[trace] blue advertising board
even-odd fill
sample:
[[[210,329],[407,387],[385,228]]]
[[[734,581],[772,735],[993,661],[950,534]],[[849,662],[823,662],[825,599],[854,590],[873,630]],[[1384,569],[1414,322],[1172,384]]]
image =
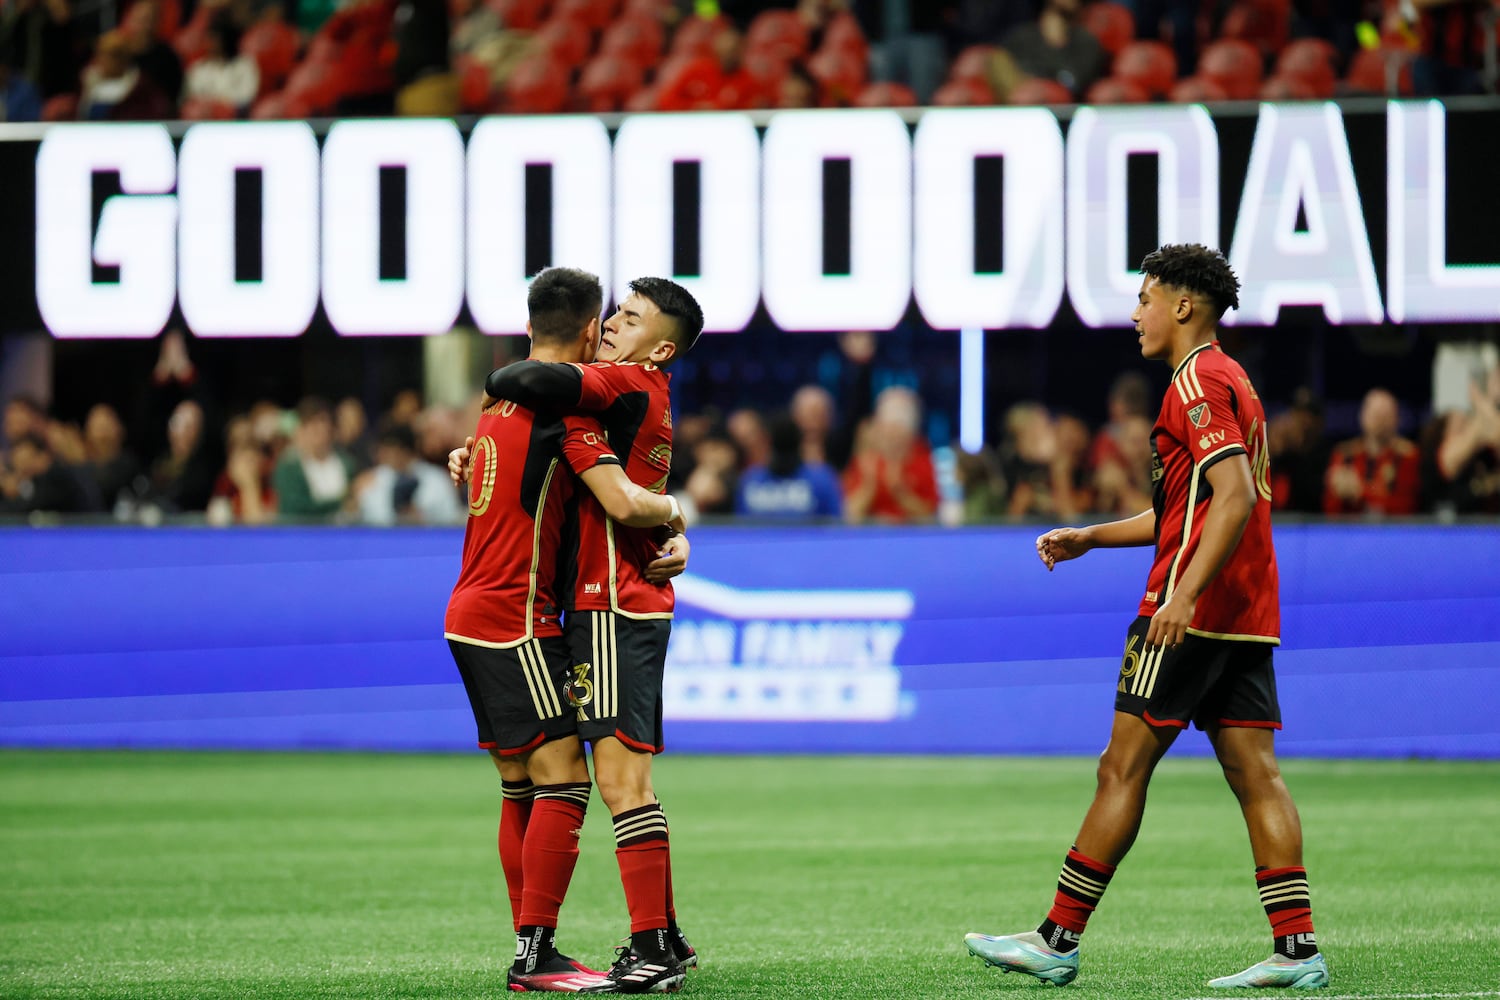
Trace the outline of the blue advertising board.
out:
[[[473,722],[441,634],[444,606],[457,570],[461,534],[451,529],[95,529],[0,531],[0,746],[456,750],[474,747]],[[1107,734],[1122,641],[1144,583],[1150,550],[1100,551],[1048,573],[1034,557],[1035,529],[721,528],[695,530],[691,572],[678,581],[678,607],[665,688],[668,748],[675,752],[1097,753]],[[1500,757],[1500,529],[1483,525],[1278,525],[1284,644],[1275,654],[1286,728],[1278,740],[1283,753],[1326,756]],[[1206,753],[1206,740],[1192,732],[1177,752]]]

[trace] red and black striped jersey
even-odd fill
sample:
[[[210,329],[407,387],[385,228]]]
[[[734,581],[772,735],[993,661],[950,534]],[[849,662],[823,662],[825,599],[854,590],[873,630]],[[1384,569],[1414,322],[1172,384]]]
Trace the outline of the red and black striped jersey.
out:
[[[499,648],[514,647],[532,638],[560,635],[561,598],[557,588],[558,560],[569,500],[576,482],[560,466],[565,429],[560,418],[540,415],[511,401],[499,401],[481,414],[470,459],[469,508],[460,573],[450,599],[445,620],[445,636],[453,640]],[[595,424],[596,436],[602,440],[602,430]],[[587,466],[598,463],[594,455]]]
[[[613,522],[590,492],[581,489],[577,498],[578,527],[576,557],[568,573],[570,587],[564,586],[563,601],[568,610],[610,610],[634,618],[671,618],[676,599],[671,585],[647,582],[643,569],[654,560],[666,536],[664,528],[633,528]],[[599,362],[581,367],[583,382],[577,407],[597,415],[608,436],[608,451],[617,456],[628,478],[648,490],[663,494],[671,466],[673,433],[670,403],[670,374],[651,364]],[[574,468],[581,471],[591,452],[587,426],[570,416],[564,447]]]
[[[1217,462],[1234,455],[1247,455],[1258,495],[1242,537],[1224,565],[1198,600],[1189,633],[1215,638],[1280,643],[1279,578],[1271,531],[1271,496],[1264,407],[1242,367],[1213,343],[1195,349],[1176,369],[1152,433],[1153,505],[1156,517],[1156,552],[1139,614],[1151,617],[1169,597],[1196,552],[1213,495],[1205,472]]]

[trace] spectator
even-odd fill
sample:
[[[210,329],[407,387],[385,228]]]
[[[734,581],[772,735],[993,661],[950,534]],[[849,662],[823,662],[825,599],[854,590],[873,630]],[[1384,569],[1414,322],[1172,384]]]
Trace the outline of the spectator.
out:
[[[1377,387],[1368,392],[1363,401],[1359,417],[1361,436],[1337,445],[1328,464],[1324,498],[1324,512],[1331,514],[1375,513],[1380,514],[1412,514],[1419,510],[1421,495],[1421,464],[1419,452],[1414,443],[1399,436],[1399,405],[1393,394]]]
[[[3,419],[3,435],[7,446],[12,446],[23,437],[33,434],[44,439],[49,427],[49,422],[46,411],[38,401],[28,396],[16,395],[7,401]]]
[[[153,464],[151,475],[151,494],[169,511],[203,511],[212,493],[215,479],[215,466],[206,444],[204,411],[196,401],[184,400],[175,407],[168,421],[167,432],[168,452]]]
[[[38,121],[41,116],[41,101],[39,93],[29,79],[14,72],[11,66],[8,52],[0,49],[0,122],[27,122]]]
[[[459,111],[459,79],[450,72],[450,14],[448,0],[402,0],[395,9],[393,35],[396,53],[392,70],[397,91],[397,113],[402,115],[451,116]]]
[[[899,523],[931,520],[937,512],[939,496],[930,449],[920,435],[921,405],[918,395],[907,387],[891,386],[877,396],[874,413],[857,436],[854,455],[843,477],[846,519],[853,523],[872,521]]]
[[[1044,406],[1037,403],[1020,403],[1012,407],[1006,418],[1007,435],[1001,451],[1001,470],[1010,488],[1006,512],[1011,517],[1044,516],[1072,519],[1085,507],[1084,498],[1078,491],[1079,466],[1075,440],[1069,448],[1059,434],[1058,425]]]
[[[732,442],[718,435],[710,435],[699,441],[692,451],[693,468],[686,481],[686,495],[699,515],[727,514],[733,512],[736,493],[740,458]]]
[[[86,469],[95,486],[100,500],[106,509],[112,509],[123,493],[132,496],[145,491],[144,484],[137,485],[136,480],[142,476],[142,467],[136,456],[124,448],[125,428],[117,412],[109,404],[99,403],[91,408],[85,421],[84,440],[86,455]]]
[[[445,470],[418,457],[415,438],[410,428],[403,425],[392,425],[379,435],[377,446],[377,465],[360,476],[355,486],[361,519],[366,524],[387,526],[398,524],[456,524],[463,516],[459,490],[454,487]]]
[[[100,37],[96,46],[95,59],[85,70],[83,76],[83,91],[79,107],[79,119],[129,121],[167,119],[175,116],[175,104],[157,86],[144,76],[134,62],[128,41],[121,30],[113,30]]]
[[[394,109],[395,81],[390,53],[396,0],[352,0],[331,16],[318,34],[338,46],[339,58],[338,75],[344,84],[337,108],[340,115],[390,115]]]
[[[1415,21],[1421,48],[1412,65],[1412,83],[1415,95],[1433,97],[1478,94],[1483,92],[1483,4],[1477,0],[1404,0],[1395,7],[1408,26]]]
[[[8,457],[8,468],[0,470],[0,513],[24,513],[37,512],[76,513],[90,510],[88,495],[78,477],[56,459],[41,436],[28,433],[13,441]]]
[[[1098,512],[1125,515],[1141,512],[1152,505],[1151,474],[1152,453],[1151,446],[1152,421],[1143,416],[1128,416],[1114,425],[1111,434],[1111,448],[1092,469],[1093,509]]]
[[[356,397],[346,397],[337,404],[334,412],[335,444],[354,460],[356,471],[363,471],[373,464],[373,447],[364,406]]]
[[[128,10],[120,26],[132,56],[142,75],[153,83],[173,103],[181,99],[184,79],[182,63],[175,49],[159,37],[160,9],[156,0],[135,0]]]
[[[812,464],[832,465],[829,458],[829,439],[833,432],[834,404],[831,394],[821,386],[808,384],[801,387],[793,394],[790,405],[790,418],[798,430],[801,438],[800,451],[803,461]]]
[[[817,83],[804,67],[799,63],[792,63],[783,77],[778,89],[774,106],[779,109],[801,109],[818,107],[820,103],[820,91]]]
[[[248,416],[231,420],[226,432],[226,465],[219,475],[208,508],[208,519],[211,524],[224,525],[233,523],[255,525],[270,523],[276,517],[277,505],[265,453],[255,441],[253,428]]]
[[[411,424],[417,443],[419,455],[428,462],[446,469],[448,452],[462,443],[472,423],[457,407],[435,404],[424,409]]]
[[[1104,52],[1096,38],[1079,23],[1081,0],[1046,0],[1037,20],[1013,28],[1004,38],[1003,47],[1021,71],[1029,76],[1053,80],[1063,85],[1077,98],[1104,72],[1106,64]]]
[[[802,433],[789,416],[781,415],[771,421],[769,432],[770,451],[767,462],[752,464],[739,479],[736,504],[736,513],[760,517],[789,517],[793,518],[838,517],[842,512],[842,498],[837,475],[824,464],[807,462],[802,455]]]
[[[255,99],[260,87],[259,66],[253,57],[239,53],[240,31],[221,14],[212,21],[205,35],[205,54],[188,68],[186,82],[186,98],[193,100],[219,102],[242,112]]]
[[[759,412],[750,408],[740,408],[730,413],[726,422],[726,429],[729,437],[738,450],[740,458],[740,468],[745,469],[755,466],[765,466],[771,461],[772,445],[765,421]]]
[[[354,473],[353,460],[334,446],[332,415],[327,403],[318,397],[307,397],[297,407],[298,424],[290,446],[284,450],[274,469],[273,486],[278,502],[280,515],[285,518],[328,517],[338,512],[349,497]]]
[[[1005,513],[1006,485],[993,452],[987,447],[978,453],[957,451],[955,474],[963,495],[963,523],[971,524],[989,522]]]
[[[1477,381],[1470,386],[1470,409],[1466,412],[1451,412],[1444,416],[1441,428],[1441,441],[1437,454],[1437,469],[1441,479],[1441,500],[1456,513],[1500,513],[1500,366],[1490,368],[1482,387]]]
[[[489,65],[492,61],[489,56],[498,39],[502,37],[504,26],[498,13],[481,0],[458,0],[454,7],[455,25],[449,39],[449,58],[455,60],[461,56],[472,56]]]
[[[910,3],[867,0],[858,5],[862,29],[871,42],[869,57],[872,80],[895,81],[910,86],[921,104],[926,104],[940,85],[946,68],[945,59],[944,32],[957,16],[957,3],[935,2]],[[825,24],[830,12],[825,11],[822,18]]]
[[[0,13],[0,52],[6,53],[8,65],[35,88],[43,101],[57,95],[77,91],[79,66],[75,49],[76,39],[72,13],[68,0],[11,0]]]

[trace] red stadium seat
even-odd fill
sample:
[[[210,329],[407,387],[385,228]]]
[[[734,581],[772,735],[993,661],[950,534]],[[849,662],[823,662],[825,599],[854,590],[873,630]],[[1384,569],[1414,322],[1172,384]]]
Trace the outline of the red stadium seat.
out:
[[[1330,95],[1320,92],[1303,77],[1277,74],[1264,81],[1259,93],[1260,99],[1264,101],[1294,101],[1323,99]]]
[[[971,45],[961,51],[952,63],[949,73],[949,80],[961,80],[965,79],[978,80],[988,85],[990,64],[997,50],[993,45]]]
[[[506,28],[524,31],[534,31],[541,25],[546,14],[549,0],[487,0],[487,5],[497,13]]]
[[[1131,80],[1115,77],[1109,77],[1096,81],[1085,94],[1084,103],[1110,105],[1144,103],[1150,101],[1150,95],[1138,84]]]
[[[967,77],[953,79],[941,86],[934,94],[931,102],[933,106],[951,107],[974,106],[988,106],[996,103],[995,95],[987,83],[981,80]]]
[[[770,51],[788,61],[799,59],[807,55],[808,39],[806,27],[796,13],[790,10],[770,9],[760,13],[752,20],[746,33],[745,42],[746,49],[762,49]]]
[[[185,67],[202,57],[207,48],[207,34],[214,8],[207,4],[200,4],[191,21],[179,30],[173,38],[171,44]]]
[[[661,56],[665,32],[660,22],[637,14],[624,16],[612,24],[604,33],[601,39],[599,52],[628,58],[644,69],[655,66]]]
[[[310,117],[313,113],[311,107],[304,101],[289,95],[283,90],[262,97],[253,105],[249,117],[254,120],[292,120]]]
[[[533,44],[537,49],[544,50],[556,61],[569,68],[576,67],[587,59],[592,49],[592,40],[589,29],[580,21],[568,18],[552,17],[533,36]]]
[[[626,0],[621,11],[622,16],[644,15],[660,22],[664,22],[675,16],[675,0]]]
[[[236,108],[232,105],[222,101],[200,98],[185,100],[179,108],[178,116],[181,120],[194,121],[222,121],[233,120],[238,116]]]
[[[1358,52],[1351,61],[1345,80],[1346,87],[1352,91],[1371,94],[1386,94],[1396,96],[1410,96],[1412,92],[1411,59],[1410,53],[1406,50],[1386,47],[1379,49],[1364,49]]]
[[[78,94],[64,93],[50,98],[43,104],[41,112],[41,121],[46,122],[72,121],[77,119],[79,100]]]
[[[654,83],[658,109],[666,111],[699,110],[716,108],[723,77],[719,65],[711,56],[672,56],[658,69]]]
[[[504,108],[511,113],[549,114],[562,111],[567,105],[569,77],[568,69],[542,51],[526,58],[512,70],[504,85]]]
[[[459,98],[460,110],[465,113],[478,114],[488,112],[494,103],[493,80],[490,68],[476,59],[460,56],[454,68],[459,77]]]
[[[1201,52],[1198,64],[1198,74],[1219,84],[1232,100],[1253,100],[1258,94],[1262,80],[1263,62],[1259,50],[1248,42],[1238,39],[1222,39],[1211,44]]]
[[[1263,56],[1269,56],[1278,52],[1286,45],[1290,29],[1290,13],[1287,4],[1273,0],[1244,0],[1232,6],[1225,15],[1220,27],[1220,37],[1245,41],[1255,45]]]
[[[333,66],[323,62],[305,61],[291,73],[283,90],[289,98],[294,98],[308,107],[313,115],[330,111],[341,95],[341,88]]]
[[[850,103],[866,83],[867,71],[864,59],[851,51],[825,48],[816,52],[806,63],[807,72],[818,82],[823,104],[837,106]]]
[[[1168,100],[1174,103],[1207,103],[1228,100],[1230,95],[1216,80],[1203,76],[1194,76],[1176,82],[1169,90],[1166,96]]]
[[[658,103],[658,92],[654,86],[642,88],[629,97],[625,103],[624,110],[631,113],[652,112],[659,110]]]
[[[592,31],[601,31],[610,24],[616,12],[617,0],[555,0],[550,19],[563,19],[576,20],[584,24]]]
[[[1158,41],[1143,40],[1129,43],[1116,55],[1113,65],[1113,76],[1133,82],[1153,97],[1161,96],[1171,89],[1177,78],[1177,66],[1175,56],[1169,47]]]
[[[240,53],[254,58],[259,69],[261,84],[261,93],[265,94],[280,87],[296,66],[300,39],[295,28],[283,22],[263,21],[248,28],[241,38]]]
[[[1294,41],[1283,50],[1275,65],[1275,76],[1300,80],[1312,91],[1314,97],[1325,98],[1333,96],[1337,80],[1334,65],[1336,51],[1330,42],[1320,39],[1307,38]]]
[[[1068,104],[1074,103],[1073,95],[1069,89],[1057,81],[1043,78],[1031,77],[1021,81],[1009,92],[1007,104],[1018,105]]]
[[[732,25],[722,17],[709,18],[700,16],[690,16],[679,24],[672,36],[670,51],[672,55],[714,55],[714,40],[722,31],[732,30]]]
[[[606,113],[622,111],[628,98],[642,87],[644,75],[642,67],[631,59],[616,55],[602,54],[594,58],[584,67],[576,88],[579,109],[595,113]]]
[[[1134,16],[1128,7],[1110,0],[1096,0],[1085,6],[1082,12],[1082,24],[1099,42],[1106,52],[1113,55],[1135,38]]]
[[[856,107],[916,107],[919,102],[915,92],[905,85],[894,82],[877,82],[866,85],[858,94],[853,102]]]

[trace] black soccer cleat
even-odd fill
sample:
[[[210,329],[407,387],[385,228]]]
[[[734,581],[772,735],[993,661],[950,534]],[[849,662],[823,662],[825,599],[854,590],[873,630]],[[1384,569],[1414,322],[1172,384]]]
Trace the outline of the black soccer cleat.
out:
[[[591,969],[579,962],[561,954],[555,954],[552,958],[539,964],[529,972],[517,972],[514,967],[507,971],[507,988],[513,992],[578,992],[582,987],[605,983],[605,974]]]
[[[698,968],[698,954],[680,928],[674,926],[668,929],[668,943],[674,956],[684,969]]]
[[[631,994],[674,992],[681,988],[685,980],[685,972],[682,964],[672,954],[662,959],[647,958],[627,944],[616,949],[617,959],[605,975],[603,982],[582,987],[579,993],[608,993]]]

